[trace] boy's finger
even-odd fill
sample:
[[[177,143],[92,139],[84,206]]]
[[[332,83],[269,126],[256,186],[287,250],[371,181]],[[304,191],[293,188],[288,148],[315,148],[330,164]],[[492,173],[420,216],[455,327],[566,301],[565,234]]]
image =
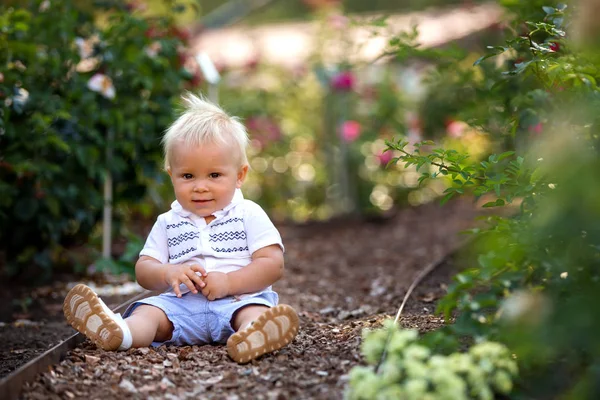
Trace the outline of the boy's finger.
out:
[[[184,284],[188,287],[188,289],[194,293],[197,293],[197,290],[195,285],[189,277],[185,279],[181,282]]]
[[[179,284],[175,283],[171,285],[173,286],[172,287],[174,292],[177,296],[179,298],[181,297],[181,293],[179,289]]]
[[[197,287],[201,288],[205,286],[205,284],[201,277],[195,273],[194,273],[192,274],[191,274],[190,278]]]
[[[193,268],[191,269],[197,272],[200,272],[202,276],[206,276],[207,274],[205,270],[202,266],[198,264],[194,264],[191,268]]]

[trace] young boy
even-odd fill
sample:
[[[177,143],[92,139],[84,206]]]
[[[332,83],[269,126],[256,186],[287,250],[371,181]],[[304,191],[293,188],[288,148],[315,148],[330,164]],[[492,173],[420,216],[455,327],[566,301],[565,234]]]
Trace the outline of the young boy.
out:
[[[260,206],[243,198],[240,188],[246,177],[248,166],[245,149],[249,140],[244,126],[217,106],[189,94],[185,98],[187,109],[166,132],[163,138],[166,170],[171,178],[176,198],[169,211],[159,216],[149,235],[135,267],[137,281],[148,290],[168,290],[160,295],[144,299],[131,305],[122,316],[114,314],[90,288],[80,284],[71,289],[64,302],[64,314],[71,325],[105,350],[125,350],[129,348],[163,344],[188,345],[227,342],[228,355],[238,363],[244,363],[289,344],[297,334],[299,321],[295,310],[287,305],[278,305],[278,296],[270,286],[282,277],[284,264],[283,245],[279,233]]]

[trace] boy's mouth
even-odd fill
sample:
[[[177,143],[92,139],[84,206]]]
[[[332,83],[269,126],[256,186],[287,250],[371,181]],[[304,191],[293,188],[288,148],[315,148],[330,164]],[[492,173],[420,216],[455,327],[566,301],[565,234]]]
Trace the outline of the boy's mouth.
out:
[[[210,202],[212,200],[208,199],[210,200],[191,200],[195,203],[201,204]]]

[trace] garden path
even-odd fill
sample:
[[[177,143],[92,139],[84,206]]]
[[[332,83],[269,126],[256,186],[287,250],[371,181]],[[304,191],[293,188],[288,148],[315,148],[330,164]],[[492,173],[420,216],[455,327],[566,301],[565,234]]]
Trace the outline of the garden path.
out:
[[[442,207],[436,204],[401,210],[392,218],[376,221],[344,220],[300,226],[280,226],[286,249],[286,276],[274,286],[283,302],[290,304],[299,311],[302,329],[292,344],[277,352],[266,355],[246,365],[237,365],[229,359],[223,346],[202,346],[146,348],[115,353],[98,350],[87,341],[69,353],[67,358],[24,388],[23,399],[73,398],[147,398],[175,399],[198,398],[233,399],[342,399],[350,368],[361,363],[360,340],[362,328],[379,327],[383,319],[394,316],[411,282],[425,266],[448,253],[461,239],[456,233],[472,224],[475,208],[469,200],[459,200]],[[446,262],[418,287],[407,307],[401,320],[403,326],[426,331],[439,327],[443,321],[432,314],[436,299],[442,296],[454,267]]]

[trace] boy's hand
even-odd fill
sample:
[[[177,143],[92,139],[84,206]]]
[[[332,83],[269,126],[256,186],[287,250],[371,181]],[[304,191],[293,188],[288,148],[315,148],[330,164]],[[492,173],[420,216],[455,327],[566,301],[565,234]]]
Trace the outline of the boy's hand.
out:
[[[228,296],[230,291],[230,285],[228,276],[226,273],[218,272],[209,272],[204,279],[205,285],[202,290],[202,294],[209,300],[214,300],[222,298]]]
[[[187,264],[174,264],[168,265],[165,274],[165,280],[167,283],[173,290],[177,297],[181,297],[180,284],[185,284],[193,294],[199,293],[197,288],[204,288],[205,284],[203,278],[207,276],[205,269],[198,264],[189,263]],[[200,276],[196,273],[200,273]]]

